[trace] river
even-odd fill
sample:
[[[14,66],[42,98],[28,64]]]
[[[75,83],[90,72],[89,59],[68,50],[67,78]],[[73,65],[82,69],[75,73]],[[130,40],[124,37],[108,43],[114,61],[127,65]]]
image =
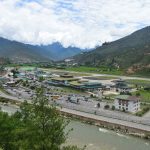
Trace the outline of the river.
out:
[[[86,150],[150,150],[150,141],[134,137],[121,134],[111,131],[92,125],[90,125],[76,121],[71,121],[71,122],[67,128],[73,128],[73,130],[74,131],[70,132],[68,142],[69,144],[78,145],[79,147],[83,147],[85,145],[87,146]]]

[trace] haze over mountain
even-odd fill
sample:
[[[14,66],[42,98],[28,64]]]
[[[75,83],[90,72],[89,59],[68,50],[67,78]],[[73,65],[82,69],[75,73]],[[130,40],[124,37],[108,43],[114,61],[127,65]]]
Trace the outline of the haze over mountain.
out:
[[[78,48],[72,47],[65,48],[59,43],[54,43],[50,45],[44,46],[45,45],[37,46],[20,43],[21,42],[12,41],[2,38],[0,38],[0,57],[6,57],[11,59],[11,60],[24,62],[39,61],[47,61],[54,60],[56,61],[61,60],[67,58],[74,58],[74,61],[80,64],[88,66],[98,66],[103,65],[115,67],[118,66],[123,69],[125,69],[129,72],[136,72],[137,70],[141,70],[146,69],[149,73],[150,71],[150,27],[146,27],[131,34],[130,35],[113,42],[107,42],[93,50],[88,52],[83,52],[85,51]]]
[[[79,63],[79,64],[86,65],[96,66],[103,65],[113,66],[116,65],[122,68],[128,68],[128,71],[132,71],[139,70],[143,68],[147,68],[149,71],[150,73],[150,27],[146,27],[133,33],[130,35],[113,42],[107,43],[105,43],[101,46],[96,48],[95,50],[78,55],[74,57],[75,61]]]
[[[81,51],[81,49],[73,47],[64,48],[60,43],[54,43],[50,45],[44,46],[45,45],[37,46],[27,44],[19,43],[21,42],[12,41],[2,38],[0,38],[0,57],[5,57],[9,58],[14,61],[30,62],[33,61],[44,61],[55,60],[53,61],[60,60],[65,59],[65,58],[73,56],[80,53]]]

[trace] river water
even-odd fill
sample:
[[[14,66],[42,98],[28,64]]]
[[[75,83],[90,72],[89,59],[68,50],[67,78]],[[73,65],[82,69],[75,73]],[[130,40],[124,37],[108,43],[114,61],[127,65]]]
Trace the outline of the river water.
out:
[[[73,130],[74,131],[70,132],[68,142],[69,144],[78,145],[79,147],[83,147],[85,145],[87,146],[86,150],[150,150],[150,141],[134,137],[130,136],[128,136],[111,131],[92,125],[90,125],[76,121],[71,121],[71,122],[67,128],[73,128]]]

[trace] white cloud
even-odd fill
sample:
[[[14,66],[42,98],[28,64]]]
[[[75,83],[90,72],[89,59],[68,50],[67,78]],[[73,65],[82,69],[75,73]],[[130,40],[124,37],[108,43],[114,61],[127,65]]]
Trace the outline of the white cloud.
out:
[[[150,25],[150,20],[149,16],[150,12],[150,0],[98,0],[0,0],[0,36],[8,39],[15,40],[26,43],[35,44],[50,44],[57,41],[62,43],[66,47],[71,45],[83,48],[87,47],[91,48],[102,43],[106,41],[112,41],[127,35],[134,31],[146,26]]]

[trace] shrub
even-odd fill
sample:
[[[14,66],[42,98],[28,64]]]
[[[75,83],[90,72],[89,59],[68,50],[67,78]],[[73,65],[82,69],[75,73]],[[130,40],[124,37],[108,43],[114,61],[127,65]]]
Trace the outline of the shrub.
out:
[[[113,104],[112,109],[113,110],[115,110],[115,106]]]
[[[140,116],[140,117],[144,115],[144,114],[150,110],[150,107],[148,106],[145,107],[140,111],[136,113],[136,116]]]
[[[136,94],[136,96],[140,96],[141,95],[138,91]]]
[[[109,105],[105,105],[104,107],[105,109],[109,109],[111,107]]]

